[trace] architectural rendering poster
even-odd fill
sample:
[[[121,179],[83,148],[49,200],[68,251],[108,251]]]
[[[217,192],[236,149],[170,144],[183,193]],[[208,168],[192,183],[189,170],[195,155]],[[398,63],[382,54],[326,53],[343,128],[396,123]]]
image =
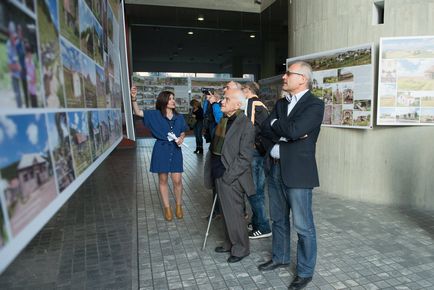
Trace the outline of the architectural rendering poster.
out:
[[[138,91],[137,98],[137,102],[140,108],[146,110],[155,109],[156,100],[158,95],[161,91],[166,90],[174,92],[175,96],[177,111],[184,114],[188,113],[189,105],[189,93],[188,78],[184,77],[143,77],[137,74],[133,74],[133,84],[136,85]]]
[[[35,235],[118,144],[122,138],[122,116],[121,107],[123,102],[120,57],[120,46],[126,42],[120,39],[119,26],[120,4],[115,0],[71,0],[67,1],[45,0],[30,0],[26,1],[6,0],[0,2],[0,95],[0,274]],[[112,20],[108,26],[107,17]]]
[[[282,75],[278,75],[278,76],[271,77],[266,79],[259,80],[258,82],[260,86],[260,92],[259,97],[260,95],[261,100],[267,107],[270,112],[274,107],[275,104],[278,99],[282,97]]]
[[[334,50],[288,59],[287,64],[299,60],[307,61],[313,67],[313,83],[312,92],[324,101],[325,105],[325,109],[323,121],[323,126],[355,128],[359,128],[363,129],[372,128],[373,120],[373,44],[366,44],[358,46]]]
[[[378,85],[377,125],[434,125],[434,36],[419,37],[381,38],[380,43],[379,78]]]

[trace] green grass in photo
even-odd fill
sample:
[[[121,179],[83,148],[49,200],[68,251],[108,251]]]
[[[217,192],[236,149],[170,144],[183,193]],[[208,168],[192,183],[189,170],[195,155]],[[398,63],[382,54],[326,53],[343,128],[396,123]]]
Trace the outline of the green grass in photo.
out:
[[[399,78],[397,83],[398,87],[398,90],[407,91],[434,91],[434,79],[425,79],[422,77],[403,77]]]

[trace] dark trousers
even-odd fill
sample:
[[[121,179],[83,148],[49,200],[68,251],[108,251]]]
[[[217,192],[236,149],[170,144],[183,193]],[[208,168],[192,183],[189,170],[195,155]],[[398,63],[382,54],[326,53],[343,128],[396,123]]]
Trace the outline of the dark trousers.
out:
[[[238,181],[236,181],[232,184],[229,185],[223,182],[222,178],[217,178],[215,182],[216,182],[217,193],[220,199],[221,207],[223,215],[225,234],[225,243],[223,247],[231,250],[231,255],[239,257],[243,257],[249,255],[250,251],[249,246],[249,240],[246,222],[244,216],[244,193],[242,188]]]

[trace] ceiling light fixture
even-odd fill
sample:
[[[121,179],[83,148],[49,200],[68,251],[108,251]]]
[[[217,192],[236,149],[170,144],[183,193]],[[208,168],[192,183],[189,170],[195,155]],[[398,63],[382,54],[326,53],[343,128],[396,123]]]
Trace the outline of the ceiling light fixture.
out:
[[[198,21],[204,21],[204,16],[203,15],[199,15],[197,18]]]
[[[255,34],[250,34],[250,38],[255,38],[256,37]]]
[[[188,31],[189,36],[190,35],[193,35],[194,34],[193,31]]]

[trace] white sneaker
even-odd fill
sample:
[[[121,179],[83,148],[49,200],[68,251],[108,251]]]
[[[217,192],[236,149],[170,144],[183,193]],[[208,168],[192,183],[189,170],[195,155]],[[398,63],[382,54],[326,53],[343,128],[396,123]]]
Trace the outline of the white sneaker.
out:
[[[249,235],[249,239],[257,239],[264,238],[272,236],[272,232],[271,231],[267,233],[263,233],[259,230],[255,230],[257,231],[252,231]]]

